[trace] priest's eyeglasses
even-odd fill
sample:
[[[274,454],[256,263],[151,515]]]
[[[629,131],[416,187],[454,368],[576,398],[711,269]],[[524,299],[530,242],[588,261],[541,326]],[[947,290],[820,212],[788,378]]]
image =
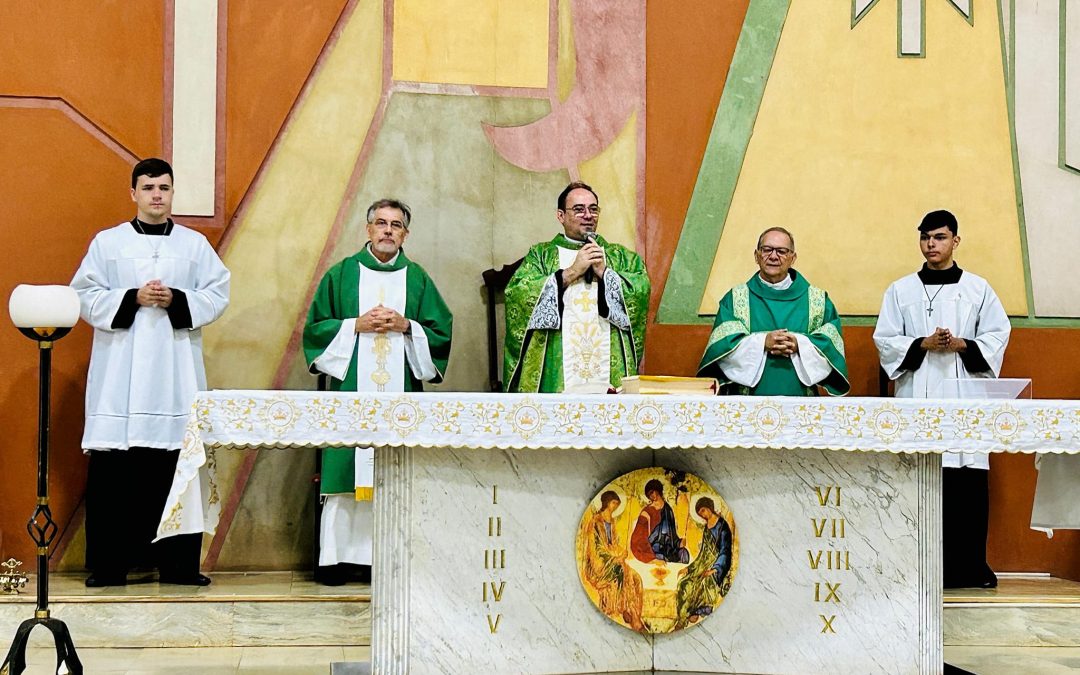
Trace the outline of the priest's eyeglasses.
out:
[[[574,205],[568,210],[576,216],[581,217],[588,213],[594,216],[599,216],[601,212],[600,206],[594,204],[587,207],[583,205]]]
[[[374,227],[379,230],[391,229],[396,232],[400,232],[408,229],[402,221],[387,221],[383,219],[376,219],[373,223]]]
[[[763,257],[768,257],[774,253],[781,257],[786,257],[793,253],[793,250],[788,248],[783,247],[761,246],[757,249],[762,256]]]

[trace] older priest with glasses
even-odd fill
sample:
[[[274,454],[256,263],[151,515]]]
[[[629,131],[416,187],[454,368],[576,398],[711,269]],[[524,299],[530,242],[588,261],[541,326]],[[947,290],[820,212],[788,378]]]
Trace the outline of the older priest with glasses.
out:
[[[713,329],[698,369],[699,376],[716,377],[729,393],[749,395],[775,395],[814,396],[819,385],[832,395],[843,395],[849,392],[843,338],[838,314],[826,292],[812,285],[792,267],[796,257],[794,237],[784,228],[774,227],[763,231],[753,254],[760,270],[746,282],[729,290],[720,301]]]

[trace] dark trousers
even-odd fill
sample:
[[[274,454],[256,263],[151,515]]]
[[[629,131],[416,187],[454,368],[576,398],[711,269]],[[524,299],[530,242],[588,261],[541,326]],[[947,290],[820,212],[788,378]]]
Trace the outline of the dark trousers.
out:
[[[974,468],[942,468],[943,518],[943,580],[945,588],[996,587],[997,580],[986,559],[989,508],[988,471]]]
[[[179,455],[179,450],[168,451],[146,448],[132,448],[128,450],[90,451],[86,497],[86,566],[93,574],[106,576],[126,574],[130,569],[157,567],[162,574],[175,578],[192,577],[198,573],[202,539],[201,533],[173,536],[152,544],[168,496]]]

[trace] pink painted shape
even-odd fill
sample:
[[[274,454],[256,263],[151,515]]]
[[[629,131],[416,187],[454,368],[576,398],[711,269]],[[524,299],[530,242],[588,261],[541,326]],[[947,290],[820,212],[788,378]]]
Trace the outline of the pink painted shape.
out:
[[[644,91],[645,0],[573,0],[574,41],[576,52],[576,86],[564,102],[554,103],[551,113],[537,121],[519,127],[500,127],[484,124],[484,130],[495,149],[507,161],[526,170],[538,172],[569,168],[597,155],[614,140],[633,111],[642,104]]]

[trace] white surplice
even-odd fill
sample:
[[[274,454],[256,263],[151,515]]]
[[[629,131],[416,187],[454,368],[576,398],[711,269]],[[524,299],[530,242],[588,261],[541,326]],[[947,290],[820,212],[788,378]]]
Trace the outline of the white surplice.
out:
[[[127,221],[96,235],[71,284],[80,297],[82,318],[95,329],[87,385],[86,416],[82,446],[84,451],[127,449],[134,446],[164,449],[180,449],[190,408],[196,393],[207,388],[202,351],[201,328],[219,318],[229,304],[229,273],[203,234],[176,224],[168,235],[141,235]],[[164,308],[139,307],[131,327],[115,329],[111,326],[126,293],[156,279],[185,293],[193,323],[190,329],[174,329]]]
[[[430,354],[426,334],[418,322],[410,320],[411,327],[410,336],[397,332],[356,334],[355,317],[344,320],[331,345],[312,363],[316,369],[343,381],[351,361],[355,346],[357,357],[357,392],[403,392],[405,388],[404,367],[407,362],[415,378],[425,382],[439,375]],[[374,524],[372,499],[359,500],[348,494],[326,495],[320,526],[321,537],[320,566],[342,563],[372,565]],[[362,315],[380,304],[401,314],[405,313],[407,282],[407,269],[379,271],[360,265],[358,314]],[[374,451],[371,447],[355,448],[355,484],[359,487],[374,486]],[[396,254],[386,265],[391,266],[397,259]]]
[[[996,294],[984,278],[964,270],[956,284],[924,284],[917,273],[906,276],[890,285],[885,294],[873,337],[880,356],[880,363],[890,379],[895,381],[895,396],[907,398],[930,398],[940,396],[943,382],[948,379],[989,378],[999,376],[1011,329],[1008,317]],[[914,340],[932,335],[938,327],[947,329],[954,335],[976,345],[991,370],[976,373],[968,372],[959,354],[954,352],[926,352],[920,366],[915,370],[902,370],[901,366]],[[967,467],[990,469],[987,454],[945,452],[942,461],[943,467]]]

